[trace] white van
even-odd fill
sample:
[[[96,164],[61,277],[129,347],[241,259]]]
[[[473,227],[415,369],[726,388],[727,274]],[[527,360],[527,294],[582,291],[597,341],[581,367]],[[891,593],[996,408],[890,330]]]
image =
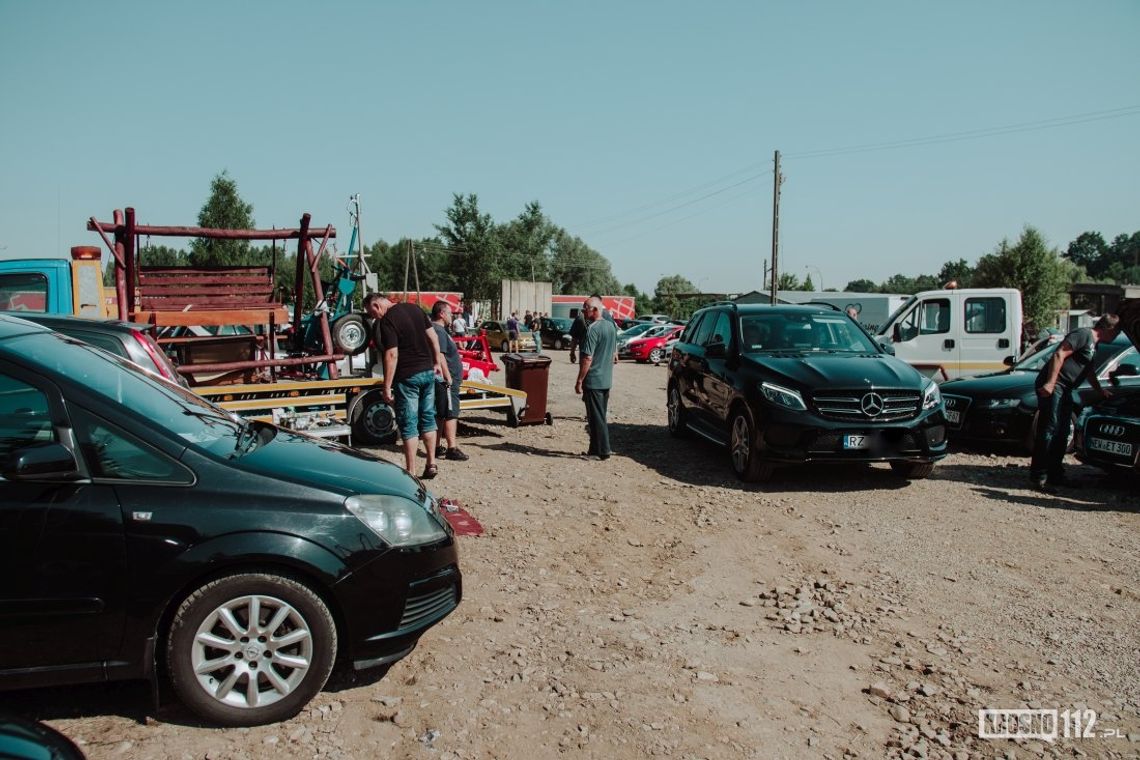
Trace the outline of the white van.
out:
[[[1020,292],[1015,289],[964,288],[921,292],[911,297],[891,315],[877,337],[881,342],[892,345],[896,356],[908,362],[925,374],[941,380],[1002,370],[1007,364],[1007,358],[1015,359],[1019,351],[1022,326],[1022,305]]]

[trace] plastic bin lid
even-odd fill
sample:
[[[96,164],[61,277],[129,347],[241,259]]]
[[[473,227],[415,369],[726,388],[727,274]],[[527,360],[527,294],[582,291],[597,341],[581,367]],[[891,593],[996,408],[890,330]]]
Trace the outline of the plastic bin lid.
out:
[[[550,356],[536,353],[507,353],[501,355],[501,359],[504,363],[540,365],[549,365],[552,360]]]

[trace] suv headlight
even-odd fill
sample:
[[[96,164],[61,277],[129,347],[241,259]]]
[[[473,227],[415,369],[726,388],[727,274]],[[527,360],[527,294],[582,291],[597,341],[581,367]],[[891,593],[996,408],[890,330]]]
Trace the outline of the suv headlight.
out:
[[[388,544],[395,547],[405,547],[432,543],[445,539],[448,533],[429,511],[430,496],[426,506],[402,497],[386,495],[359,495],[346,498],[345,507]]]
[[[760,391],[767,400],[773,403],[795,410],[806,410],[806,406],[801,395],[798,391],[763,381],[760,386]]]
[[[940,389],[937,383],[930,379],[925,379],[923,389],[923,409],[928,410],[936,407],[942,404],[942,398]]]

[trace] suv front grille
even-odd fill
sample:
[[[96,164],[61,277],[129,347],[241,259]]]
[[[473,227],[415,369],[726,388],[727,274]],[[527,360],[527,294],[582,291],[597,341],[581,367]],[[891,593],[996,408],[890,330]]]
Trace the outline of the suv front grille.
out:
[[[845,421],[894,422],[912,419],[917,416],[921,408],[922,397],[920,391],[888,389],[830,390],[811,395],[812,405],[823,418]]]

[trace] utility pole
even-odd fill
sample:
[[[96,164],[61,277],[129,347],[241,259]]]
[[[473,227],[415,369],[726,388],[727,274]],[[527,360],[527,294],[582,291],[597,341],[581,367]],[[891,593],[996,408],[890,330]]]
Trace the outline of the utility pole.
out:
[[[770,301],[773,305],[777,302],[778,280],[779,218],[780,187],[783,181],[780,169],[780,153],[777,149],[774,154],[774,161],[775,165],[774,180],[772,226],[771,284],[770,291]]]

